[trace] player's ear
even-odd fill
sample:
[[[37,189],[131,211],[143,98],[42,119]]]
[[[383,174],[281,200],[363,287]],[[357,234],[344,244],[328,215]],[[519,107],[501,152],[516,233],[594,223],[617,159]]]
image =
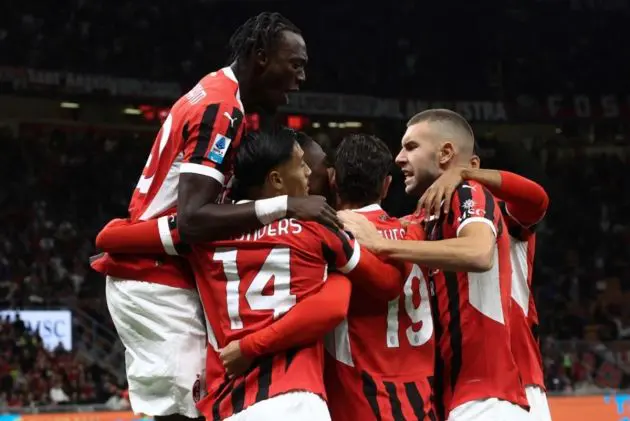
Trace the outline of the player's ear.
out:
[[[480,167],[480,160],[479,156],[475,155],[473,155],[470,160],[470,167],[474,169],[479,169]]]
[[[263,69],[267,66],[268,60],[268,56],[264,49],[263,50],[262,48],[255,51],[254,58],[255,61],[258,66]]]
[[[271,187],[274,191],[283,191],[284,187],[284,183],[281,175],[279,171],[275,170],[271,170],[273,171],[270,171],[267,177],[268,182]]]
[[[455,145],[451,142],[446,142],[441,145],[438,155],[439,165],[446,165],[454,159],[455,155]]]
[[[333,190],[337,189],[336,188],[336,173],[334,168],[332,167],[328,167],[330,168],[327,168],[328,175],[329,187]]]
[[[392,177],[393,176],[389,175],[384,179],[381,191],[380,198],[382,200],[387,196],[389,188],[391,184],[392,180]]]

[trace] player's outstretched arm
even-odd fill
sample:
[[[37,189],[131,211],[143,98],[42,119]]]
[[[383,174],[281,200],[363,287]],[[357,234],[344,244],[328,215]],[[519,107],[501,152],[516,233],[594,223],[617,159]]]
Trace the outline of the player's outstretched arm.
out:
[[[268,327],[244,337],[240,342],[241,351],[244,356],[251,359],[267,354],[271,354],[317,341],[341,322],[347,315],[351,289],[350,281],[343,275],[336,273],[330,273],[327,280],[319,291],[296,304],[288,313]]]
[[[173,214],[153,220],[144,221],[133,223],[127,219],[115,219],[109,222],[97,235],[96,244],[97,249],[110,253],[118,254],[135,253],[179,255],[184,245],[180,241],[177,226],[177,216]]]
[[[485,192],[480,185],[473,186],[465,183],[455,191],[455,198],[451,205],[450,229],[456,234],[456,238],[434,241],[398,241],[384,239],[364,216],[351,212],[345,211],[338,213],[346,228],[352,232],[363,247],[396,260],[407,261],[437,269],[452,271],[484,272],[492,268],[498,221],[494,217],[495,202],[489,192]],[[469,201],[464,199],[470,197]]]

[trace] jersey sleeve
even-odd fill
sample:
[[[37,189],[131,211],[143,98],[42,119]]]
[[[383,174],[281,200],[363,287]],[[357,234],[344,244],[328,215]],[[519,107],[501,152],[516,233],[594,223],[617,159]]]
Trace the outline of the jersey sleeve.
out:
[[[177,216],[174,214],[151,220],[132,223],[127,219],[115,219],[111,221],[101,230],[96,239],[96,248],[109,253],[117,253],[121,254],[132,253],[160,254],[179,255],[185,252],[187,248],[180,240],[177,228]]]
[[[184,142],[184,155],[180,173],[192,173],[210,177],[224,186],[226,173],[229,172],[233,156],[239,142],[244,126],[244,114],[234,101],[226,101],[208,104],[193,115],[185,124],[182,131]]]
[[[526,225],[522,223],[511,213],[507,202],[502,201],[498,203],[510,236],[521,241],[527,241],[531,236],[535,235],[537,226],[536,224],[530,225]]]
[[[464,181],[458,187],[454,193],[450,211],[447,217],[447,223],[453,230],[458,237],[462,229],[469,224],[475,222],[479,222],[487,224],[492,230],[496,237],[500,230],[501,220],[497,216],[496,208],[497,204],[492,193],[482,185],[478,183],[468,181]]]
[[[371,295],[385,299],[392,299],[399,295],[402,288],[402,271],[397,263],[383,261],[369,251],[360,247],[358,243],[345,232],[337,229],[321,226],[320,234],[324,256],[328,262],[329,270],[336,270],[347,275],[353,285],[363,289]]]
[[[542,220],[547,210],[549,203],[549,198],[544,188],[535,182],[517,174],[505,171],[500,171],[502,181],[500,188],[490,188],[491,192],[499,199],[506,203],[502,211],[507,217],[523,227],[527,228],[533,226]]]
[[[243,338],[240,343],[241,352],[248,358],[254,358],[268,354],[272,354],[319,340],[329,331],[339,324],[347,314],[351,290],[350,281],[343,275],[336,273],[330,273],[327,280],[319,291],[296,304],[291,310],[278,320],[269,326]]]

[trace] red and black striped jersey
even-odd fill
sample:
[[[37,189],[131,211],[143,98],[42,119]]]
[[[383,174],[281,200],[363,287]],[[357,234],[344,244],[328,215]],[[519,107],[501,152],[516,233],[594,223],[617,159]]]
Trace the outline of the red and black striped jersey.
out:
[[[401,420],[406,419],[435,420],[431,382],[434,371],[434,332],[427,280],[418,265],[406,264],[404,268],[404,282],[401,295],[388,301],[369,294],[356,284],[353,288],[347,318],[326,337],[326,348],[330,357],[327,362],[325,378],[332,418],[336,421],[373,420]],[[406,235],[403,225],[398,219],[390,217],[379,205],[372,205],[357,210],[373,223],[383,237],[393,240],[403,240]]]
[[[534,385],[544,389],[544,378],[538,333],[538,326],[539,322],[534,297],[532,293],[532,279],[536,242],[536,225],[526,226],[521,224],[515,217],[511,215],[505,202],[500,202],[500,207],[507,226],[510,239],[510,253],[512,269],[512,276],[511,295],[513,304],[511,315],[511,327],[512,351],[520,372],[524,385]]]
[[[180,173],[193,173],[210,177],[223,185],[231,177],[233,156],[242,136],[244,128],[244,110],[240,98],[238,82],[231,68],[227,67],[204,77],[173,105],[157,136],[129,204],[129,219],[132,223],[156,218],[175,212]],[[108,268],[110,274],[117,277],[149,281],[177,287],[194,288],[194,281],[191,277],[184,261],[176,256],[146,256],[126,254],[114,258],[105,254],[106,263],[101,266]]]
[[[195,245],[189,260],[195,273],[198,288],[207,319],[209,344],[206,372],[207,395],[197,405],[208,420],[221,420],[257,402],[289,391],[306,390],[325,397],[323,378],[323,341],[299,348],[259,359],[246,375],[233,379],[226,379],[224,370],[217,357],[218,351],[229,343],[268,326],[306,297],[320,290],[330,269],[347,273],[359,264],[361,252],[359,246],[343,232],[311,222],[302,222],[291,219],[282,219],[255,231],[233,239],[202,245]]]
[[[464,227],[471,223],[485,223],[493,230],[496,240],[492,269],[481,273],[453,272],[429,268],[430,288],[436,291],[432,307],[434,314],[437,348],[435,383],[437,392],[443,395],[443,411],[446,418],[451,410],[466,402],[493,397],[527,407],[527,401],[511,349],[510,328],[510,302],[512,269],[510,259],[510,242],[500,209],[493,195],[481,184],[471,181],[466,181],[459,185],[453,197],[449,213],[426,223],[427,240],[440,240],[458,237]]]

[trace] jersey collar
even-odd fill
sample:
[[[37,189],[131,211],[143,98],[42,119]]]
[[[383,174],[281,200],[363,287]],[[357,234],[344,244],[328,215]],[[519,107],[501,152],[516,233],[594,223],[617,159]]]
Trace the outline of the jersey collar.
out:
[[[235,75],[231,67],[232,66],[227,66],[221,69],[228,78],[237,84],[238,84],[238,80]]]
[[[368,205],[361,208],[355,209],[351,209],[352,211],[357,212],[370,212],[380,210],[382,210],[381,206],[379,204],[375,203],[375,204]]]
[[[242,112],[244,112],[244,108],[240,95],[240,86],[235,74],[231,67],[232,66],[227,66],[221,69],[226,77],[231,80],[237,85],[237,89],[235,95],[235,96],[240,107]]]

